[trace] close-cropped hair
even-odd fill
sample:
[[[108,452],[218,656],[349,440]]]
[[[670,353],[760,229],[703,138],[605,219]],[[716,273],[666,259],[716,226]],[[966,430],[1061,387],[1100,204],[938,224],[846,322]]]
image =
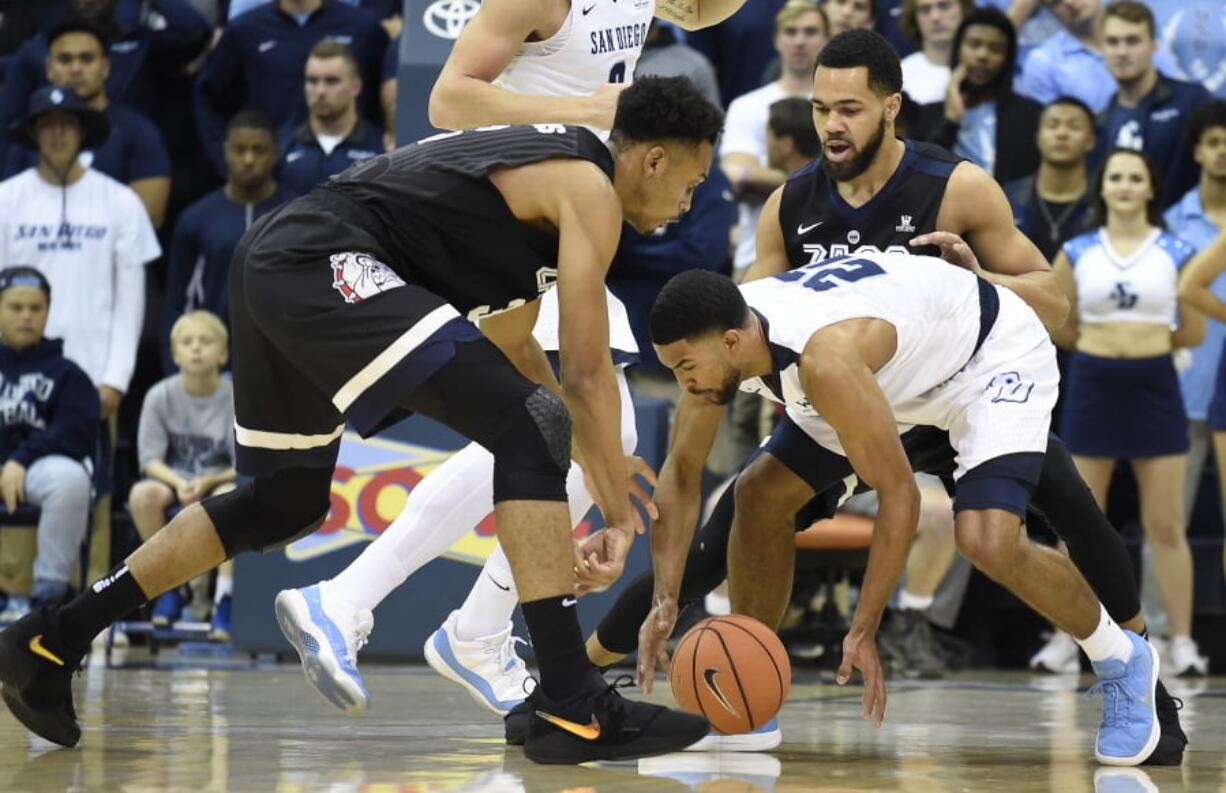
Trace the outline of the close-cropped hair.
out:
[[[874,31],[861,29],[853,29],[836,35],[820,51],[816,64],[816,68],[845,69],[867,67],[869,87],[880,97],[902,92],[902,75],[899,57],[890,43],[882,36]]]
[[[651,341],[657,345],[667,345],[683,339],[694,339],[712,332],[721,333],[730,329],[745,327],[748,323],[748,307],[736,284],[727,276],[705,270],[689,270],[674,276],[660,291],[653,305],[649,318]]]
[[[618,145],[664,140],[680,141],[696,145],[703,141],[714,144],[723,124],[723,113],[706,99],[692,81],[685,77],[665,77],[652,76],[637,79],[620,94],[610,137]]]

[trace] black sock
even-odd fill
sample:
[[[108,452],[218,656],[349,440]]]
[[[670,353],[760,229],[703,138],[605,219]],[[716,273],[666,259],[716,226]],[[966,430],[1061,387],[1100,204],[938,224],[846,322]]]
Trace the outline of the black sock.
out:
[[[81,653],[87,652],[94,637],[107,627],[133,610],[146,603],[148,599],[125,565],[120,566],[86,589],[60,610],[60,641],[70,650]]]
[[[593,668],[587,656],[573,596],[557,596],[520,604],[540,671],[540,683],[546,696],[553,700],[568,700],[583,687],[590,672]]]

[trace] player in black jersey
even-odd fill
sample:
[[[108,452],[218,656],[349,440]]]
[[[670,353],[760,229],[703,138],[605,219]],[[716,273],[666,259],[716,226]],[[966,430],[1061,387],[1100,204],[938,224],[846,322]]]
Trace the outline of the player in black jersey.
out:
[[[109,575],[64,607],[34,613],[0,633],[0,676],[4,700],[24,726],[53,742],[72,747],[80,739],[71,693],[71,676],[96,633],[140,604],[243,551],[276,547],[317,528],[328,511],[332,471],[346,422],[365,435],[414,410],[436,419],[487,447],[495,456],[494,497],[501,540],[511,561],[541,671],[524,753],[538,762],[569,763],[638,757],[678,750],[707,734],[706,719],[620,698],[587,660],[575,610],[576,585],[603,585],[619,574],[638,519],[629,495],[608,337],[604,280],[625,220],[645,233],[683,214],[708,169],[722,117],[685,78],[643,79],[622,94],[609,145],[585,129],[552,124],[446,133],[361,163],[254,224],[239,245],[230,277],[238,470],[253,479],[232,492],[188,507]],[[573,439],[608,525],[589,572],[581,573],[571,542],[564,482],[572,451]],[[557,282],[562,366],[559,384],[531,333],[539,295]],[[485,338],[465,319],[497,314]],[[510,358],[540,376],[539,385],[519,373]]]
[[[1048,324],[1062,322],[1068,308],[1041,253],[1015,228],[1004,192],[985,171],[936,147],[894,138],[900,80],[897,57],[888,43],[870,31],[850,31],[833,38],[819,56],[814,85],[814,120],[823,145],[823,159],[796,174],[765,203],[757,234],[757,258],[746,279],[767,277],[821,258],[867,249],[937,252],[1018,293]],[[640,681],[649,675],[671,629],[679,606],[699,599],[728,575],[734,610],[777,625],[790,593],[795,550],[792,530],[831,513],[843,491],[820,493],[815,445],[784,420],[769,443],[751,457],[689,546],[690,528],[697,519],[697,486],[705,455],[668,455],[654,497],[661,516],[653,530],[655,569],[629,584],[588,643],[589,655],[598,664],[610,664],[639,645]],[[1031,522],[1044,519],[1069,546],[1070,556],[1114,620],[1142,636],[1145,629],[1131,559],[1122,540],[1098,508],[1060,440],[1051,435],[1039,484],[1033,493]],[[682,395],[670,449],[707,449],[723,409]],[[941,432],[919,427],[902,438],[915,471],[943,475],[953,471],[952,451]],[[1177,765],[1186,744],[1174,701],[1159,683],[1158,707],[1164,736],[1148,762]],[[984,268],[974,264],[973,248]]]

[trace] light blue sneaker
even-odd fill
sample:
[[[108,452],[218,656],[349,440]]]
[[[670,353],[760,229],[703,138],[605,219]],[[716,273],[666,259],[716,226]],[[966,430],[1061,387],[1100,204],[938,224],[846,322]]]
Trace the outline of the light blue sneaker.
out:
[[[373,616],[369,610],[354,611],[336,599],[329,598],[324,582],[307,588],[280,591],[275,600],[276,617],[283,634],[299,654],[308,681],[328,701],[349,715],[355,715],[365,710],[369,703],[370,697],[356,668],[356,654],[365,643],[373,624]]]
[[[423,648],[426,661],[440,675],[463,686],[478,703],[500,716],[506,716],[510,711],[523,702],[534,687],[534,683],[516,649],[516,644],[522,641],[512,634],[512,626],[509,622],[504,629],[494,634],[469,641],[459,639],[455,634],[459,611],[452,611],[444,622],[426,641]]]
[[[1160,731],[1156,710],[1156,688],[1159,672],[1159,658],[1157,652],[1147,641],[1131,631],[1124,630],[1133,647],[1133,652],[1126,663],[1115,660],[1097,662],[1093,666],[1099,680],[1089,691],[1089,695],[1101,693],[1103,697],[1103,715],[1096,741],[1095,754],[1101,764],[1115,766],[1137,766],[1148,758],[1158,743]]]
[[[765,752],[776,748],[782,743],[782,736],[776,716],[751,732],[738,734],[722,734],[713,730],[705,737],[685,749],[685,751],[702,752]]]

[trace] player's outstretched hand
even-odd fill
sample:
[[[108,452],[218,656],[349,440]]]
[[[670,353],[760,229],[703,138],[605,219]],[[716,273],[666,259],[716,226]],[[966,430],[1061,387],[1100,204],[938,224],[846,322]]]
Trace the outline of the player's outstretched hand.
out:
[[[657,663],[666,670],[669,663],[666,647],[667,642],[672,633],[678,617],[678,605],[674,598],[657,597],[650,612],[640,628],[638,650],[638,660],[636,670],[636,682],[646,694],[651,692]]]
[[[627,527],[607,527],[590,535],[583,540],[575,544],[575,556],[576,594],[581,595],[607,588],[621,576],[633,536]]]
[[[978,275],[982,272],[977,258],[971,248],[959,235],[945,231],[935,231],[912,238],[908,243],[913,247],[935,246],[939,248],[941,257],[947,261],[970,270]]]
[[[875,642],[875,637],[871,635],[859,636],[848,633],[843,642],[843,659],[837,672],[836,681],[841,687],[849,682],[854,668],[860,670],[864,683],[863,706],[863,716],[865,720],[873,720],[876,726],[880,726],[884,718],[886,705],[886,692],[884,684],[884,677]]]

